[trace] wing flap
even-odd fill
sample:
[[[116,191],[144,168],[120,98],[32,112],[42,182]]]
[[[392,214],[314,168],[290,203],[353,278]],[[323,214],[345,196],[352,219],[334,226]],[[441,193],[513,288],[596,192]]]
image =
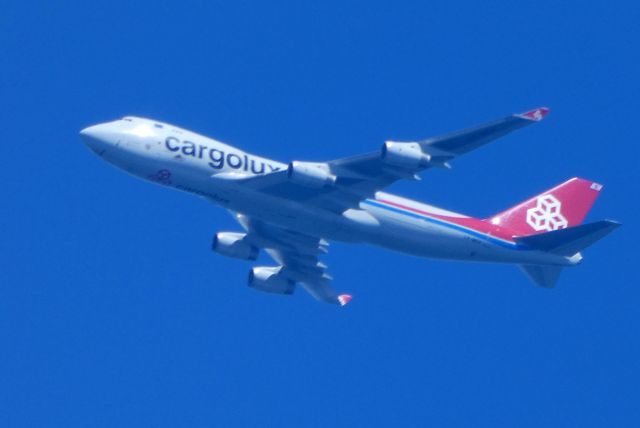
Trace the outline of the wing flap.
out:
[[[350,208],[358,208],[360,202],[374,196],[376,192],[401,179],[413,179],[419,171],[436,166],[448,166],[448,161],[530,124],[540,121],[550,110],[545,107],[510,116],[478,126],[418,141],[412,144],[417,144],[430,161],[415,169],[409,169],[391,165],[384,161],[380,151],[373,152],[330,161],[323,164],[336,178],[334,185],[317,188],[310,188],[291,182],[285,169],[261,175],[243,178],[232,177],[233,181],[271,195],[298,202],[333,212],[341,213]]]
[[[331,285],[332,278],[327,272],[327,266],[318,259],[319,255],[327,252],[328,243],[324,239],[303,234],[276,226],[238,213],[234,213],[235,218],[247,231],[247,239],[251,240],[252,244],[262,248],[281,266],[281,274],[288,279],[301,285],[311,296],[320,301],[344,306],[351,299],[351,295],[339,295]]]
[[[458,155],[464,154],[479,147],[497,139],[532,123],[532,121],[521,117],[521,115],[514,115],[502,119],[479,126],[437,137],[430,138],[419,142],[425,148],[434,147],[440,150]]]

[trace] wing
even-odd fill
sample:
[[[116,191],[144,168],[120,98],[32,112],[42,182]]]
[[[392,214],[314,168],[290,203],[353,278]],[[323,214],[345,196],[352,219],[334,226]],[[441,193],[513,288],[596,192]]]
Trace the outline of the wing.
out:
[[[539,121],[550,111],[546,108],[539,108],[521,114],[517,114],[475,127],[415,142],[386,142],[382,150],[348,158],[339,159],[323,163],[307,163],[291,162],[289,169],[252,177],[233,177],[234,181],[272,195],[304,203],[308,205],[340,213],[350,208],[358,208],[360,202],[400,179],[417,179],[417,173],[432,167],[449,167],[449,161],[520,128]]]
[[[279,265],[278,274],[291,281],[299,284],[316,299],[322,302],[345,305],[351,300],[351,296],[347,294],[337,294],[331,285],[332,278],[326,272],[327,266],[318,260],[318,256],[328,252],[328,242],[320,238],[302,234],[292,231],[237,213],[233,213],[238,222],[246,229],[249,242],[256,247],[264,249]]]
[[[414,177],[417,172],[434,167],[450,167],[448,162],[460,156],[523,127],[543,119],[549,110],[545,108],[539,108],[521,114],[517,114],[475,127],[431,138],[416,142],[423,153],[426,153],[431,160],[420,165],[416,168],[389,165],[381,155],[380,151],[369,153],[364,155],[336,160],[329,163],[337,170],[343,170],[349,175],[358,174],[359,178],[349,183],[349,187],[361,193],[371,196],[377,191],[402,178]]]

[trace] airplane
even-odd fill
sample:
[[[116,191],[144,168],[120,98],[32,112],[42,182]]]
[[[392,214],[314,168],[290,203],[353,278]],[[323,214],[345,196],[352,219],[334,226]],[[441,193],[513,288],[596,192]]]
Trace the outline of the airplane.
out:
[[[419,172],[432,168],[448,168],[454,159],[511,132],[542,120],[550,110],[542,107],[460,131],[416,141],[386,141],[378,151],[325,162],[293,161],[287,164],[254,155],[218,141],[164,122],[132,116],[88,127],[80,131],[82,141],[102,159],[142,179],[202,197],[230,211],[244,231],[217,232],[213,237],[212,250],[228,257],[255,261],[262,249],[276,262],[276,266],[261,266],[250,269],[248,283],[253,289],[276,294],[292,294],[298,284],[319,301],[345,306],[353,295],[337,293],[331,285],[332,279],[319,257],[328,252],[329,241],[369,244],[424,258],[515,264],[539,287],[553,288],[563,268],[581,263],[583,250],[621,225],[616,221],[604,220],[583,224],[583,220],[603,188],[599,183],[581,178],[573,178],[486,219],[475,218],[384,192],[384,188],[401,179],[417,180]]]

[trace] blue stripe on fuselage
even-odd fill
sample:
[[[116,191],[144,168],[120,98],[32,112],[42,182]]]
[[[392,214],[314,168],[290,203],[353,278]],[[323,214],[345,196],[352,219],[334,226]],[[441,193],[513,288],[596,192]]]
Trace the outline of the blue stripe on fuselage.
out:
[[[454,224],[435,218],[396,207],[387,205],[379,201],[370,199],[365,199],[362,203],[380,208],[397,213],[405,215],[410,217],[417,218],[442,226],[459,231],[484,240],[499,246],[511,249],[525,249],[523,245],[506,241],[480,232],[466,227]]]

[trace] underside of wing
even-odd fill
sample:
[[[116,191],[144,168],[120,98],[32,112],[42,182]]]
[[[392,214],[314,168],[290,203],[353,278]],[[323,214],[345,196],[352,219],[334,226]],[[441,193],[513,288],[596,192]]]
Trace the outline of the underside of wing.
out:
[[[367,197],[374,195],[379,190],[402,178],[417,178],[416,174],[430,168],[450,168],[449,162],[460,156],[523,127],[541,120],[548,112],[548,108],[540,108],[523,113],[510,116],[471,128],[414,142],[400,142],[386,141],[381,150],[363,155],[336,160],[329,163],[338,176],[343,176],[347,179],[344,184],[350,190]]]
[[[265,250],[279,265],[274,267],[258,267],[253,269],[250,278],[250,286],[264,291],[291,294],[297,283],[316,299],[323,302],[344,305],[352,299],[350,295],[336,293],[331,284],[332,279],[327,272],[327,267],[317,258],[328,251],[328,243],[322,239],[294,232],[238,213],[234,213],[235,217],[247,232],[246,238],[251,245]]]
[[[337,213],[341,213],[350,208],[358,208],[361,201],[374,196],[376,192],[401,179],[416,179],[419,172],[434,167],[449,168],[451,160],[518,129],[541,120],[550,111],[546,108],[539,108],[520,114],[513,115],[475,127],[423,140],[410,142],[386,141],[381,150],[369,153],[322,163],[302,162],[295,161],[290,163],[288,169],[253,177],[241,178],[242,184],[272,195],[296,201]]]
[[[461,155],[527,125],[541,120],[549,111],[545,108],[539,108],[525,113],[513,115],[480,126],[419,141],[407,142],[386,141],[380,151],[322,163],[292,161],[287,169],[255,176],[249,176],[233,173],[222,173],[216,177],[259,192],[305,205],[306,207],[341,214],[356,215],[348,210],[358,211],[361,203],[397,180],[406,178],[415,179],[419,172],[432,167],[449,168],[449,162]],[[259,249],[263,249],[276,261],[277,266],[252,268],[248,285],[263,291],[291,295],[298,283],[317,300],[329,303],[344,305],[351,299],[350,295],[336,293],[331,285],[332,279],[327,272],[327,267],[319,259],[320,255],[327,252],[328,243],[319,236],[312,236],[298,232],[238,213],[233,214],[246,230],[246,234],[227,232],[218,234],[218,239],[214,243],[214,250],[233,257],[255,260]]]

